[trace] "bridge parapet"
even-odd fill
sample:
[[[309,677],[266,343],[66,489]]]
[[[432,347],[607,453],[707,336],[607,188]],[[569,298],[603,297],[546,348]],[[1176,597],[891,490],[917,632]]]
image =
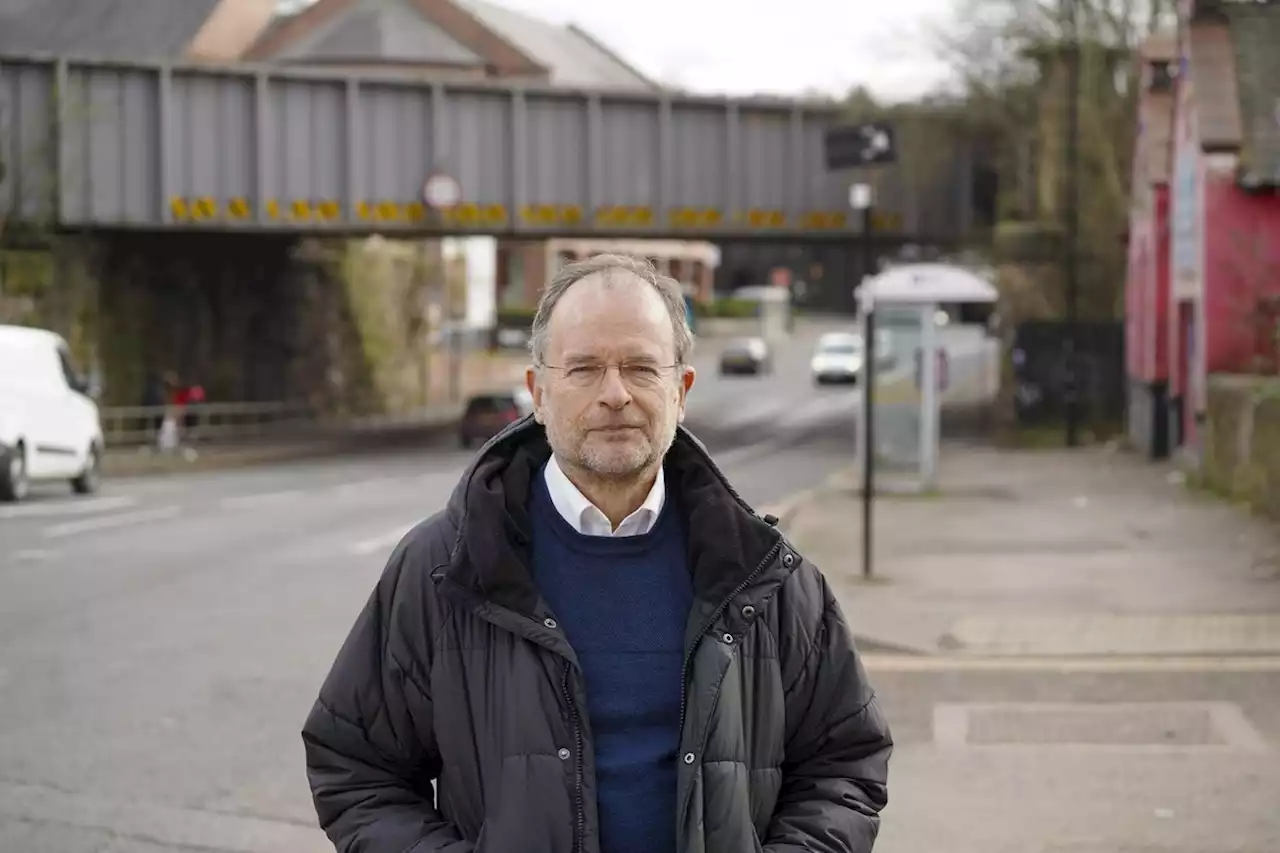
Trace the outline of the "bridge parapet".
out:
[[[830,104],[570,90],[467,82],[439,82],[251,66],[217,67],[0,55],[0,215],[79,228],[270,229],[326,233],[484,233],[517,236],[669,236],[693,238],[845,238],[861,226],[847,210],[847,177],[832,176],[824,166],[822,135],[836,114]],[[908,175],[879,198],[877,231],[916,234],[922,209],[938,211],[938,199],[911,198]],[[423,201],[423,186],[434,173],[451,176],[462,191],[456,206],[432,211]],[[932,217],[961,229],[967,220],[961,191],[940,200],[955,214]]]

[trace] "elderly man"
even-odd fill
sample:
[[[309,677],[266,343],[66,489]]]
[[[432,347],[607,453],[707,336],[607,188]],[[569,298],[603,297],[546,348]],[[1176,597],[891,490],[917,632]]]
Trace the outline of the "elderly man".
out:
[[[461,479],[444,511],[418,525],[398,547],[333,666],[303,730],[309,779],[321,824],[338,849],[352,853],[800,853],[869,853],[876,837],[892,743],[838,605],[822,574],[737,495],[700,443],[678,426],[696,375],[688,363],[692,342],[679,285],[641,261],[601,256],[565,268],[544,292],[532,329],[533,364],[527,378],[536,413],[490,440]]]

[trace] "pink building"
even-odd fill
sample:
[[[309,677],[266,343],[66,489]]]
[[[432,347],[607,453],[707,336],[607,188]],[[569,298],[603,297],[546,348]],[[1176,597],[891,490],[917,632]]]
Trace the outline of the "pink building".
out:
[[[1179,9],[1175,65],[1171,67],[1173,108],[1168,180],[1167,255],[1161,245],[1166,236],[1158,181],[1135,179],[1135,210],[1132,217],[1128,303],[1133,430],[1140,431],[1149,421],[1152,453],[1159,456],[1157,421],[1164,407],[1169,448],[1199,456],[1208,374],[1219,372],[1275,372],[1280,298],[1280,51],[1280,4],[1232,2],[1228,0],[1182,0]],[[1143,152],[1135,165],[1140,170],[1158,157]],[[1167,284],[1161,267],[1167,256]],[[1162,382],[1167,403],[1159,402]]]

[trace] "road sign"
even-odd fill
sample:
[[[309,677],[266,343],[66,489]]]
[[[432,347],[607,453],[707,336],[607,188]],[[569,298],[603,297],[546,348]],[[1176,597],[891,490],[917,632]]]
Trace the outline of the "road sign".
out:
[[[434,173],[426,179],[423,188],[423,200],[429,206],[435,208],[451,208],[461,200],[461,188],[457,181],[449,175],[441,173]]]
[[[866,122],[852,125],[841,125],[829,128],[824,134],[824,144],[827,168],[833,171],[844,169],[888,164],[896,161],[896,137],[893,126],[884,122]]]

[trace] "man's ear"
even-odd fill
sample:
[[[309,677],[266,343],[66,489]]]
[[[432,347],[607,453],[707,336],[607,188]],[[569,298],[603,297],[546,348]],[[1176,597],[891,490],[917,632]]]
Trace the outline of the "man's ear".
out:
[[[538,371],[535,366],[531,365],[526,369],[526,386],[531,396],[534,408],[534,413],[535,421],[541,424],[545,422],[544,421],[542,412],[543,408],[543,389],[539,379]]]
[[[678,392],[679,396],[678,423],[682,423],[685,416],[687,400],[687,396],[694,384],[696,379],[696,371],[693,367],[685,365],[680,379]]]

